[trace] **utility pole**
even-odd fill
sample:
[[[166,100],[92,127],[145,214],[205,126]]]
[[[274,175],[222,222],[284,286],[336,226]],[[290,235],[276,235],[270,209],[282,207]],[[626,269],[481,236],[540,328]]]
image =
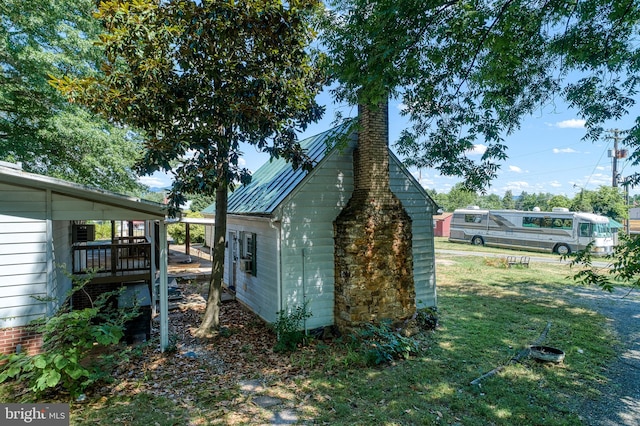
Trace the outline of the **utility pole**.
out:
[[[618,129],[613,129],[608,131],[614,135],[608,137],[614,140],[614,149],[609,151],[609,155],[612,159],[612,187],[617,188],[618,186],[618,181],[617,160],[620,159],[626,158],[628,150],[618,150],[618,143],[622,138],[620,135],[621,131]]]

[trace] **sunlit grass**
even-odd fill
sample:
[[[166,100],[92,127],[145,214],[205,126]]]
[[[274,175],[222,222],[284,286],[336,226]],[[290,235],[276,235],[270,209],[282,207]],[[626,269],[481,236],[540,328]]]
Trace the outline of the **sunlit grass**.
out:
[[[562,297],[562,289],[575,284],[570,277],[571,271],[566,265],[535,264],[528,268],[502,269],[498,266],[488,266],[481,257],[452,257],[451,263],[437,264],[440,326],[430,337],[428,347],[423,356],[388,367],[372,377],[359,371],[342,370],[335,379],[316,374],[307,384],[310,390],[321,384],[324,389],[330,389],[331,400],[319,401],[321,416],[315,420],[336,424],[427,424],[440,423],[481,424],[563,425],[582,424],[574,403],[585,397],[598,397],[597,385],[605,380],[599,367],[613,356],[613,339],[600,315],[585,308],[574,306]],[[548,365],[525,358],[521,363],[509,364],[510,360],[538,338],[550,321],[551,327],[544,343],[565,350],[565,363]],[[376,422],[367,422],[365,395],[374,400],[383,395],[387,408],[378,412]],[[470,386],[470,381],[499,366],[505,366],[499,373],[482,381],[479,386]]]

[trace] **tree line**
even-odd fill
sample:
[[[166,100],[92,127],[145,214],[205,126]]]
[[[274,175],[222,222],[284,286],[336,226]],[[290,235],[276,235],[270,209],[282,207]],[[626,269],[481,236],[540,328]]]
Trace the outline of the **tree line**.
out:
[[[512,209],[530,211],[537,207],[542,211],[551,211],[554,207],[567,208],[572,211],[586,212],[600,214],[618,220],[628,219],[628,210],[630,206],[640,204],[640,195],[630,196],[627,202],[623,189],[605,186],[601,186],[595,190],[582,190],[572,197],[547,193],[530,193],[523,191],[519,194],[514,194],[508,189],[501,198],[498,194],[481,194],[467,189],[461,184],[457,184],[447,193],[439,193],[434,190],[428,191],[430,195],[439,206],[446,212],[451,212],[457,209],[473,205],[485,209]]]

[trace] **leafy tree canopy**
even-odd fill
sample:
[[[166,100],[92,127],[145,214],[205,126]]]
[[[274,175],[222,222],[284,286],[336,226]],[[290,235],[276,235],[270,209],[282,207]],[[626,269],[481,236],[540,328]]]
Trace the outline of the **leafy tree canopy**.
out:
[[[91,15],[96,3],[91,0],[4,0],[0,5],[0,160],[23,163],[24,170],[118,191],[131,192],[139,190],[132,168],[139,146],[136,136],[86,112],[78,106],[70,105],[48,82],[48,75],[86,76],[95,74],[100,51],[93,44],[101,25]]]
[[[511,190],[507,190],[504,195],[502,201],[502,208],[507,209],[514,209],[515,207],[515,201],[513,197],[513,194]]]
[[[56,80],[57,87],[70,97],[109,117],[145,131],[144,156],[138,163],[138,170],[146,175],[162,169],[175,175],[169,203],[176,209],[185,202],[187,193],[213,194],[220,185],[232,190],[234,181],[247,182],[250,178],[249,171],[238,166],[241,143],[249,143],[272,156],[289,158],[295,167],[305,165],[306,157],[296,141],[296,132],[321,116],[323,109],[317,105],[314,98],[322,86],[322,78],[313,66],[313,58],[306,49],[314,34],[308,26],[308,18],[319,4],[314,0],[289,1],[287,8],[280,0],[261,1],[249,0],[234,2],[215,0],[200,1],[184,0],[165,1],[143,0],[131,3],[113,0],[102,2],[97,16],[108,32],[100,37],[107,56],[103,66],[104,78],[74,80],[65,76]]]
[[[403,132],[396,146],[410,166],[437,168],[442,174],[463,176],[469,188],[482,190],[496,174],[499,161],[506,157],[505,136],[517,129],[522,118],[544,105],[562,99],[585,119],[588,130],[587,138],[596,139],[602,134],[604,121],[624,116],[635,103],[634,97],[639,84],[640,52],[637,43],[640,3],[632,0],[579,0],[537,1],[511,0],[487,1],[383,0],[333,0],[324,41],[334,61],[332,71],[340,83],[335,92],[338,99],[354,103],[376,104],[390,94],[401,99],[412,126]],[[479,161],[475,162],[465,155],[479,139],[489,147]],[[640,145],[640,120],[627,137],[625,144],[635,149]],[[634,152],[631,157],[635,163],[640,162],[640,152]]]
[[[552,197],[551,198],[548,202],[549,209],[552,209],[556,207],[565,208],[569,208],[571,205],[571,200],[567,197],[563,195],[556,195]]]
[[[628,209],[624,197],[620,188],[614,188],[606,186],[601,186],[595,191],[581,191],[574,199],[572,206],[578,211],[583,211],[592,212],[620,220],[628,218]]]

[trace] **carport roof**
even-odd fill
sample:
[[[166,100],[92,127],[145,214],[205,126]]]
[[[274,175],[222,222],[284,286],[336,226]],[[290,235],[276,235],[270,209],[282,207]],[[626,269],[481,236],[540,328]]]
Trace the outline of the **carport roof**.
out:
[[[114,220],[127,219],[164,219],[167,207],[161,204],[100,189],[74,183],[60,179],[26,172],[17,165],[11,165],[3,162],[0,166],[0,184],[12,185],[28,189],[49,191],[64,200],[75,200],[79,208],[75,211],[68,211],[64,213],[60,213],[58,219],[78,220],[85,219],[110,219]],[[121,215],[126,212],[126,217]],[[13,202],[14,205],[20,202]],[[69,217],[60,217],[62,215]]]

